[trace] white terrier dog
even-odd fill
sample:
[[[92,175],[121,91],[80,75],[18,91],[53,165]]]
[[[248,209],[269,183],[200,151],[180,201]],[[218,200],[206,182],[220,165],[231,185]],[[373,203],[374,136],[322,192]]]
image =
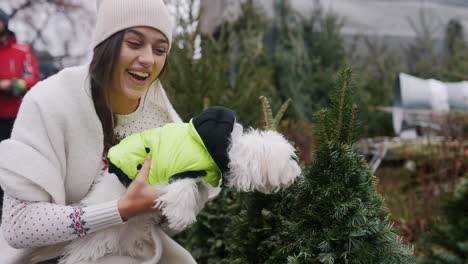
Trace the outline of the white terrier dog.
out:
[[[148,182],[164,194],[155,201],[155,207],[160,208],[162,212],[135,217],[122,225],[116,226],[73,240],[64,250],[64,256],[59,263],[63,264],[78,263],[82,261],[94,261],[109,253],[140,258],[144,264],[157,263],[163,253],[162,240],[167,236],[160,228],[162,218],[167,219],[166,223],[171,230],[180,231],[196,221],[196,217],[208,199],[209,189],[222,181],[224,185],[245,192],[256,190],[266,194],[288,187],[301,173],[294,147],[278,132],[249,129],[245,131],[241,125],[235,122],[235,113],[230,109],[212,106],[186,124],[169,124],[161,128],[151,129],[142,133],[131,135],[109,150],[110,171],[117,175],[109,174],[96,181],[91,191],[80,204],[87,205],[118,199],[125,193],[127,185],[134,179],[147,155],[153,156]],[[129,156],[128,152],[137,153],[133,158]],[[141,149],[140,154],[135,148]]]

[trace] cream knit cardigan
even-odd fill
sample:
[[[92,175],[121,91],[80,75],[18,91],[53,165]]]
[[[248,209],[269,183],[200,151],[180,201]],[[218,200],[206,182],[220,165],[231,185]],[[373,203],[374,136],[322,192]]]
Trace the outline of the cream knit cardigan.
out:
[[[65,69],[53,76],[37,84],[24,98],[14,126],[11,139],[0,142],[0,184],[5,193],[12,197],[22,200],[50,202],[62,205],[67,205],[78,202],[86,195],[99,171],[102,162],[103,146],[103,133],[100,121],[95,111],[91,95],[88,65]],[[167,110],[173,122],[181,122],[169,101],[159,81],[155,81],[148,91],[146,103],[156,104]],[[9,256],[2,253],[14,255],[16,259],[20,259],[31,253],[31,249],[19,250],[7,249],[5,241],[0,236],[0,250],[2,257],[2,263],[15,263],[15,260],[8,260]],[[179,250],[182,255],[189,254],[168,237],[166,239],[172,249]]]

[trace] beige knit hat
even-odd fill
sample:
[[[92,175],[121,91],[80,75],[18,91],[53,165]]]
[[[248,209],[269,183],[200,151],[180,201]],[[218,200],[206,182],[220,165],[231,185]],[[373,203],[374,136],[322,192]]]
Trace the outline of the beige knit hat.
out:
[[[154,28],[158,30],[165,35],[169,42],[169,49],[172,41],[172,24],[171,17],[163,1],[164,0],[97,0],[97,18],[93,41],[93,47],[95,47],[103,41],[115,33],[124,29],[137,26],[146,26]]]

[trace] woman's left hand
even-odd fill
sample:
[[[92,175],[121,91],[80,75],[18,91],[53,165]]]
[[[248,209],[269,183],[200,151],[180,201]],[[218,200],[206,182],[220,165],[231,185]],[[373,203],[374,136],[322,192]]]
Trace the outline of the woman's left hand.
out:
[[[124,222],[131,218],[141,214],[149,212],[159,210],[153,208],[155,200],[159,198],[162,195],[156,191],[156,189],[147,182],[147,178],[149,174],[149,170],[151,165],[151,156],[148,156],[145,160],[143,165],[140,171],[133,182],[129,186],[126,192],[118,202],[118,210]]]

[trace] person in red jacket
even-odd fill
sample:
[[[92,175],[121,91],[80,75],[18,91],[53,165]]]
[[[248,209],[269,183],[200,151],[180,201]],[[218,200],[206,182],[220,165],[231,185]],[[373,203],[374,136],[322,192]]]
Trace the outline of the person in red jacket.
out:
[[[10,137],[11,131],[22,100],[22,96],[39,80],[38,68],[35,58],[31,49],[28,45],[19,43],[16,40],[15,34],[8,28],[9,17],[4,11],[0,9],[0,141]]]
[[[9,17],[4,11],[0,9],[0,142],[10,137],[14,121],[16,117],[22,100],[22,96],[38,81],[39,77],[37,64],[31,49],[28,45],[17,43],[14,33],[8,29],[8,23]],[[2,216],[3,192],[0,187],[0,220]]]

